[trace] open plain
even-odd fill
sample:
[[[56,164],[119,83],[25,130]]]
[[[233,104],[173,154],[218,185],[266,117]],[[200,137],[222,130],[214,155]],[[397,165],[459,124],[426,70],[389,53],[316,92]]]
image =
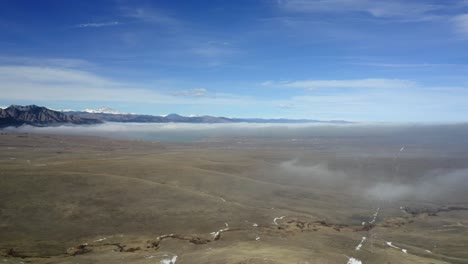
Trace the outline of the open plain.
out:
[[[6,263],[222,263],[468,263],[468,198],[466,192],[468,153],[466,142],[444,145],[446,138],[432,137],[422,133],[396,140],[388,136],[342,136],[336,135],[302,138],[247,137],[213,138],[202,142],[168,143],[152,141],[126,140],[87,136],[21,134],[10,133],[0,135],[0,260]]]

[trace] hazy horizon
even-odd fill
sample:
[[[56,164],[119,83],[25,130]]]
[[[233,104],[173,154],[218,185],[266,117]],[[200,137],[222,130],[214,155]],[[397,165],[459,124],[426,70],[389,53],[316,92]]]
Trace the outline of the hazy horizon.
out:
[[[299,0],[214,2],[204,1],[198,3],[170,1],[86,1],[77,3],[48,1],[35,3],[25,0],[15,1],[7,0],[0,3],[0,105],[15,104],[38,104],[54,109],[94,109],[106,106],[120,111],[141,114],[160,115],[174,112],[183,115],[207,115],[246,118],[250,117],[361,121],[368,122],[468,122],[468,79],[467,75],[468,5],[466,1],[415,0],[410,2],[398,0],[380,1],[348,0],[303,1]]]

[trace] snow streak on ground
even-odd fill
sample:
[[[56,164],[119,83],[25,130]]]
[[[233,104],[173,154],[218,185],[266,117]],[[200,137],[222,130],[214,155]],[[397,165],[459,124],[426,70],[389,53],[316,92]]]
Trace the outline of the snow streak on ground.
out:
[[[278,217],[274,218],[273,222],[275,225],[279,225],[277,222],[277,220],[281,220],[286,216],[280,216],[282,217]]]
[[[159,262],[162,264],[175,264],[177,260],[177,255],[175,255],[171,258],[170,258],[167,256],[163,259]]]
[[[380,209],[381,208],[377,208],[376,212],[373,214],[373,218],[372,219],[369,223],[370,224],[374,224],[376,220],[376,219],[378,216]]]
[[[347,264],[362,264],[362,261],[359,260],[355,258],[350,257],[352,258],[349,258]]]
[[[405,249],[403,249],[393,245],[392,242],[386,242],[387,245],[393,248],[400,250],[404,253],[407,254],[407,250]]]
[[[366,237],[362,237],[362,239],[358,246],[354,249],[356,250],[360,250],[362,246],[366,239]]]
[[[226,231],[229,230],[229,226],[228,223],[225,223],[226,228],[218,230],[219,231],[213,232],[210,233],[215,240],[219,239],[221,233]]]

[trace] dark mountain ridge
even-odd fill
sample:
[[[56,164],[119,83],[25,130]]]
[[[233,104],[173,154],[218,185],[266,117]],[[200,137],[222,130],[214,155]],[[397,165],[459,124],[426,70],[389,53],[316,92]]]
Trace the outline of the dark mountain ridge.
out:
[[[0,127],[16,126],[20,126],[25,124],[35,126],[46,126],[66,124],[75,124],[79,125],[98,124],[103,122],[97,119],[87,118],[77,116],[73,115],[68,115],[58,111],[51,110],[47,108],[34,105],[22,106],[16,105],[12,105],[9,107],[4,109],[0,109]]]

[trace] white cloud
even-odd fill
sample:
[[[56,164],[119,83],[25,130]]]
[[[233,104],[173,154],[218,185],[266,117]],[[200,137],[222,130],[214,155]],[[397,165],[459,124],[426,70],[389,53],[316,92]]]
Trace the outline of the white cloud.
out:
[[[94,64],[82,59],[62,58],[33,57],[28,57],[6,56],[0,56],[0,65],[15,65],[19,66],[21,65],[26,66],[31,65],[38,66],[66,68],[77,68],[86,67],[88,68],[96,66]]]
[[[189,52],[200,57],[204,57],[208,59],[218,58],[230,56],[238,53],[240,52],[236,49],[235,49],[230,45],[226,42],[213,41],[209,41],[205,43],[196,43],[193,47],[189,49]]]
[[[374,17],[385,18],[393,17],[402,18],[407,18],[417,20],[431,18],[430,12],[439,9],[441,6],[425,3],[418,3],[406,1],[394,0],[383,1],[365,0],[323,0],[319,1],[297,0],[280,0],[278,5],[288,11],[299,12],[306,12],[310,13],[321,12],[335,13],[354,12],[366,13]]]
[[[294,107],[292,104],[285,103],[281,103],[276,106],[279,108],[286,109],[290,109]]]
[[[23,66],[0,66],[0,89],[2,96],[2,101],[7,102],[21,101],[44,102],[48,101],[81,102],[119,102],[142,103],[153,103],[175,105],[233,105],[237,106],[246,105],[254,105],[259,102],[253,98],[245,96],[237,96],[229,94],[214,94],[210,97],[202,95],[207,94],[207,90],[203,88],[198,88],[187,90],[181,90],[180,94],[177,95],[161,92],[168,89],[145,88],[132,84],[120,82],[99,76],[89,72],[81,70],[51,67]]]
[[[397,68],[419,68],[438,67],[464,67],[468,66],[468,64],[445,63],[390,63],[370,62],[354,62],[348,64],[362,66],[376,67]]]
[[[179,90],[172,93],[172,95],[179,96],[180,96],[199,97],[207,95],[207,91],[208,92],[205,88],[196,88],[192,89],[184,90]]]
[[[195,47],[197,48],[193,48],[190,50],[193,54],[201,56],[210,57],[215,57],[226,54],[227,52],[227,50],[219,47]]]
[[[115,26],[122,24],[116,21],[111,21],[111,22],[93,23],[85,23],[76,25],[76,27],[81,28],[96,28],[100,27]]]
[[[361,88],[384,89],[389,89],[408,88],[415,87],[418,85],[414,82],[406,80],[394,79],[350,79],[348,80],[306,80],[285,82],[281,82],[275,83],[270,81],[266,84],[288,87],[303,88],[310,89],[333,88]]]
[[[276,83],[274,81],[268,80],[269,81],[265,81],[259,84],[262,86],[268,86],[273,85]]]
[[[2,96],[1,101],[2,105],[27,102],[46,105],[60,102],[61,107],[73,107],[78,104],[113,104],[120,102],[137,107],[149,107],[153,104],[169,106],[176,110],[189,106],[203,114],[213,114],[249,117],[277,117],[323,119],[340,119],[360,121],[376,121],[401,119],[401,121],[411,121],[440,120],[453,121],[466,120],[468,93],[466,87],[425,87],[421,84],[406,80],[394,79],[317,80],[279,81],[270,81],[265,84],[272,87],[297,87],[302,89],[285,89],[292,92],[282,98],[273,98],[260,94],[255,97],[220,93],[210,93],[204,88],[185,89],[176,90],[166,87],[147,87],[136,84],[126,83],[102,76],[89,71],[60,67],[20,66],[4,65],[0,67],[0,89]],[[318,90],[313,93],[303,93],[309,89]],[[277,108],[288,109],[281,111]]]
[[[464,38],[468,38],[468,14],[462,14],[464,15],[459,15],[453,18],[452,21],[454,23],[455,29],[458,34]]]
[[[167,25],[172,26],[179,25],[180,21],[167,13],[165,11],[153,8],[146,7],[144,8],[140,7],[136,8],[128,7],[122,7],[123,15],[126,17],[136,19],[144,22],[151,23]]]
[[[0,79],[3,86],[8,86],[5,84],[11,84],[15,86],[19,83],[24,85],[33,84],[41,85],[41,84],[64,85],[99,86],[99,87],[112,86],[118,86],[118,83],[84,71],[63,68],[51,67],[23,66],[0,66]]]

